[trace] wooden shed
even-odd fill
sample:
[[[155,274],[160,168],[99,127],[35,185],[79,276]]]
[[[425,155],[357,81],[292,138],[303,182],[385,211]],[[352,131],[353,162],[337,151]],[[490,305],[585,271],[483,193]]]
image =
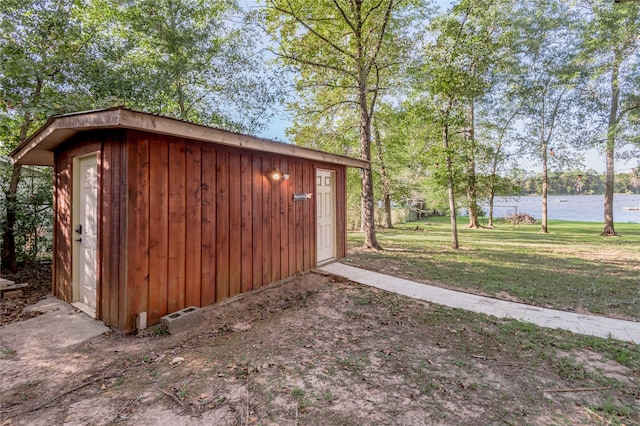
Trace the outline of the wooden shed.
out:
[[[127,334],[135,330],[137,314],[146,312],[148,325],[156,324],[162,316],[193,305],[203,307],[315,267],[318,263],[345,256],[346,250],[346,167],[369,168],[368,162],[118,107],[109,109],[54,116],[12,154],[15,163],[54,166],[54,231],[53,294]]]

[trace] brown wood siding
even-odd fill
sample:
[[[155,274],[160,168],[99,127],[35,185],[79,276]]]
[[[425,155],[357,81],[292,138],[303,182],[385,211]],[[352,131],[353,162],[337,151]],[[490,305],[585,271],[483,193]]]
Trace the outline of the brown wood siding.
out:
[[[105,139],[99,160],[100,182],[100,227],[98,233],[99,243],[100,274],[100,286],[97,293],[100,308],[97,313],[97,317],[118,328],[122,326],[120,322],[120,302],[121,296],[120,285],[125,282],[124,277],[123,259],[126,252],[122,245],[125,240],[126,193],[124,185],[126,181],[125,168],[126,160],[123,140],[124,132],[113,132],[112,136]]]
[[[149,224],[150,215],[149,206],[150,202],[149,141],[148,135],[143,135],[133,143],[129,141],[127,145],[128,155],[128,180],[127,185],[128,195],[127,210],[127,276],[126,283],[122,294],[124,306],[120,313],[127,332],[133,331],[135,327],[135,315],[141,312],[148,312],[150,309],[148,296],[149,292],[149,257],[150,253]],[[166,232],[166,230],[157,229],[153,232]]]
[[[240,186],[239,190],[241,199],[240,230],[240,248],[241,252],[240,279],[240,292],[251,291],[253,283],[253,258],[252,254],[253,246],[252,205],[253,197],[252,155],[248,153],[241,153],[240,179],[238,179]]]
[[[168,310],[168,258],[169,236],[170,231],[168,218],[169,206],[169,144],[150,139],[149,144],[149,220],[148,224],[149,242],[148,302],[149,306],[147,320],[152,324],[157,323]],[[173,176],[175,169],[175,164],[172,164],[171,172]]]
[[[280,277],[286,277],[290,276],[289,271],[289,252],[288,248],[289,244],[288,227],[288,202],[291,198],[288,181],[283,181],[280,196],[278,210],[279,222],[279,239]],[[280,168],[288,173],[289,167],[288,159],[284,158],[281,159]]]
[[[181,143],[174,143],[169,145],[169,156],[168,161],[173,165],[169,169],[172,173],[168,176],[169,182],[169,205],[168,218],[169,224],[168,255],[168,290],[167,311],[173,312],[186,305],[186,283],[185,279],[186,271],[186,256],[185,258],[187,240],[186,227],[186,199],[185,195],[186,181],[186,164],[185,145]]]
[[[229,218],[231,213],[229,182],[229,153],[225,151],[218,152],[216,174],[217,183],[216,192],[217,195],[215,208],[217,217],[216,227],[216,298],[214,301],[219,301],[229,297],[230,279],[230,233],[229,226],[230,222]]]
[[[258,156],[252,156],[252,173],[251,216],[252,248],[251,252],[252,262],[252,288],[259,288],[263,283],[263,236],[264,234],[262,226],[263,204],[263,184],[264,176],[259,173],[253,173],[254,170],[262,170],[262,158]]]
[[[53,274],[52,292],[57,297],[68,302],[72,302],[72,219],[72,213],[71,209],[72,199],[72,157],[66,153],[55,158],[54,219],[54,227]]]
[[[298,273],[304,271],[304,242],[303,219],[303,213],[306,202],[294,202],[294,215],[293,219],[295,224],[295,234],[293,239],[296,247],[295,254],[296,261],[295,272]],[[305,193],[304,189],[303,174],[303,168],[301,163],[295,163],[293,169],[295,172],[290,179],[294,179],[291,183],[295,189],[295,193]]]
[[[158,321],[161,316],[191,305],[206,306],[314,267],[316,256],[315,200],[293,202],[293,193],[315,193],[315,165],[312,161],[177,139],[161,135],[130,131],[128,139],[128,180],[129,208],[127,224],[127,295],[129,302],[124,332],[134,331],[136,313],[146,310],[150,325]],[[272,181],[267,173],[277,167],[291,176],[287,181]],[[343,166],[320,165],[337,171],[337,179],[344,178]]]
[[[111,324],[118,325],[111,320],[113,312],[113,302],[118,300],[119,294],[118,287],[120,282],[119,259],[113,261],[112,253],[120,253],[119,246],[121,231],[119,221],[123,212],[121,195],[122,163],[120,147],[124,132],[120,131],[88,132],[72,138],[60,147],[54,154],[54,249],[52,291],[55,296],[68,302],[73,302],[73,285],[72,278],[74,233],[72,228],[73,200],[73,159],[94,152],[98,153],[98,170],[100,186],[98,214],[100,218],[98,232],[97,287],[97,297],[96,316]],[[117,317],[117,302],[115,312]]]
[[[215,303],[216,297],[216,151],[210,147],[202,148],[202,167],[201,171],[202,197],[201,213],[202,217],[202,226],[201,279],[201,298],[200,302],[197,306],[204,306]]]
[[[305,201],[306,206],[303,211],[304,253],[304,271],[315,267],[316,262],[315,261],[317,249],[316,236],[317,229],[316,220],[316,201],[314,196],[312,199]],[[315,167],[310,164],[306,164],[303,168],[303,192],[315,194],[316,182],[316,174]],[[311,245],[307,243],[309,233],[313,233],[313,244]],[[311,208],[308,207],[310,204]]]
[[[202,173],[203,168],[201,154],[201,148],[192,144],[185,145],[186,161],[185,209],[186,213],[185,222],[186,236],[185,263],[185,306],[200,306],[203,277],[201,263],[204,251],[203,240],[204,225],[202,213],[203,200],[202,195],[203,182]]]
[[[270,183],[270,208],[269,212],[271,231],[270,250],[271,256],[271,275],[267,282],[272,282],[277,280],[281,277],[280,270],[280,261],[279,257],[280,249],[280,227],[279,204],[281,193],[280,189],[286,184],[286,182],[278,181],[272,179]],[[272,169],[275,170],[280,168],[279,159],[274,158],[272,161]]]
[[[293,202],[293,193],[315,193],[315,168],[336,170],[336,195],[337,257],[344,257],[346,250],[345,206],[345,167],[306,160],[136,131],[113,130],[80,133],[55,151],[54,182],[54,236],[53,291],[58,298],[71,302],[73,296],[72,273],[73,232],[72,227],[73,157],[98,151],[100,227],[98,233],[99,254],[98,261],[97,317],[125,332],[135,331],[136,313],[147,312],[149,326],[162,316],[191,305],[204,306],[315,267],[316,260],[316,230],[315,199]],[[273,182],[267,174],[276,167],[291,177],[287,180]]]

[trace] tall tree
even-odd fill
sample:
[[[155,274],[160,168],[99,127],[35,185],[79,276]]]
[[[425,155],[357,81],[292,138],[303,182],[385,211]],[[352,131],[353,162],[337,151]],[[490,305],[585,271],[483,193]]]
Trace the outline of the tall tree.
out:
[[[475,178],[475,141],[473,125],[473,102],[484,90],[483,69],[488,63],[480,60],[480,56],[475,50],[483,49],[481,39],[475,31],[477,23],[474,18],[483,7],[476,0],[463,0],[447,13],[436,18],[429,26],[429,31],[434,34],[433,40],[427,44],[417,80],[417,90],[426,94],[423,98],[438,109],[439,138],[444,159],[452,234],[451,246],[455,249],[459,248],[457,224],[454,168],[457,154],[464,150],[465,154],[460,160],[465,162],[470,204],[473,209],[473,214],[477,219],[477,212]],[[458,138],[457,134],[463,134],[463,139]],[[453,142],[458,139],[457,148]]]
[[[604,202],[604,223],[603,236],[615,236],[613,205],[615,182],[614,161],[616,157],[618,141],[625,139],[622,131],[629,114],[640,110],[640,89],[638,85],[640,78],[640,6],[637,2],[631,2],[616,4],[602,0],[582,2],[583,19],[587,20],[582,36],[580,62],[589,67],[594,82],[608,88],[607,92],[596,91],[598,98],[607,102],[594,102],[596,113],[593,118],[602,125],[602,130],[597,138],[605,142],[606,171]],[[633,137],[626,140],[633,141]]]
[[[371,162],[372,122],[373,116],[380,91],[393,66],[397,64],[399,49],[398,37],[408,29],[403,25],[410,16],[410,2],[401,0],[266,0],[267,29],[278,45],[277,56],[282,63],[296,71],[296,89],[312,101],[310,110],[334,115],[340,108],[350,108],[357,113],[360,157]],[[364,247],[379,249],[375,231],[373,174],[371,169],[364,169],[361,173],[362,226],[365,236]]]
[[[389,102],[379,102],[374,118],[374,159],[372,163],[379,184],[377,187],[382,196],[382,202],[384,213],[382,222],[384,227],[393,228],[392,203],[399,204],[405,202],[412,192],[419,188],[420,182],[424,177],[420,170],[420,154],[419,149],[422,144],[407,113],[403,108],[393,105]]]
[[[496,194],[501,190],[514,190],[515,188],[510,184],[510,180],[502,176],[500,172],[505,172],[504,168],[508,163],[509,154],[507,152],[507,147],[509,143],[508,136],[510,129],[519,113],[519,106],[515,105],[511,105],[505,102],[506,106],[501,102],[495,102],[497,111],[493,111],[493,119],[487,122],[483,127],[484,132],[488,141],[485,145],[485,159],[484,163],[487,176],[488,206],[489,207],[487,228],[494,228],[493,220],[494,218],[494,203]]]
[[[566,6],[562,1],[528,0],[520,2],[515,10],[514,23],[523,33],[519,41],[519,57],[525,71],[521,76],[515,91],[521,100],[523,116],[521,122],[524,131],[521,152],[537,161],[542,166],[542,217],[541,233],[548,233],[548,206],[549,170],[551,165],[560,166],[560,154],[566,154],[571,140],[578,132],[579,120],[577,114],[580,110],[575,88],[582,82],[585,74],[572,62],[575,56],[576,46],[570,45],[577,40],[573,17],[566,13]]]
[[[109,0],[92,0],[91,20],[104,20],[100,37],[109,41],[101,44],[97,50],[97,60],[92,64],[95,84],[92,90],[113,97],[130,107],[183,119],[239,131],[255,131],[262,127],[270,116],[277,93],[277,87],[267,75],[256,45],[258,29],[253,27],[235,0],[141,0],[134,2],[113,2]]]
[[[32,130],[49,116],[69,109],[86,108],[94,104],[90,95],[79,82],[80,70],[87,60],[86,54],[94,28],[83,26],[80,17],[83,4],[69,0],[43,1],[5,0],[0,5],[0,118],[3,124],[0,150],[5,154],[24,141]],[[17,191],[21,177],[22,167],[16,164],[12,169],[8,184],[5,188],[6,212],[2,230],[3,241],[2,254],[2,265],[9,270],[15,271],[17,267],[15,240],[15,228],[17,208]]]

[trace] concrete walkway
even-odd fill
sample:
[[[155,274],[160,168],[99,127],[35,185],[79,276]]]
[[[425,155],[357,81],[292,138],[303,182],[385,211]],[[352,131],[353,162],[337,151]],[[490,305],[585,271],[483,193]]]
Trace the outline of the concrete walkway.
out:
[[[500,318],[511,318],[545,327],[568,330],[575,333],[605,338],[609,337],[634,343],[640,345],[640,323],[591,315],[587,315],[555,310],[517,303],[450,290],[419,283],[334,262],[323,266],[318,269],[334,274],[345,277],[352,281],[410,297],[442,305],[490,315]]]
[[[80,344],[91,338],[111,330],[101,321],[96,320],[81,312],[77,311],[70,305],[54,297],[50,296],[25,309],[45,312],[42,315],[22,321],[8,324],[0,328],[0,350],[4,353],[15,353],[21,357],[27,356],[31,359],[37,358],[47,360],[52,351],[60,351],[72,346]]]

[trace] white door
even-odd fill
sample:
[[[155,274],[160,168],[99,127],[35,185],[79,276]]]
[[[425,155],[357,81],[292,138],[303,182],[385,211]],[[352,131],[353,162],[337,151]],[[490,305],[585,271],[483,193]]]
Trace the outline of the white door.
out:
[[[316,177],[317,188],[316,192],[317,214],[317,262],[321,262],[328,259],[335,257],[335,172],[327,170],[317,170]]]
[[[77,283],[78,297],[77,301],[85,305],[95,314],[96,303],[97,269],[96,257],[97,253],[97,227],[98,188],[97,155],[92,155],[87,157],[80,158],[78,168],[79,175],[78,186],[78,202],[77,207],[78,215],[74,232],[74,242],[77,246]]]

